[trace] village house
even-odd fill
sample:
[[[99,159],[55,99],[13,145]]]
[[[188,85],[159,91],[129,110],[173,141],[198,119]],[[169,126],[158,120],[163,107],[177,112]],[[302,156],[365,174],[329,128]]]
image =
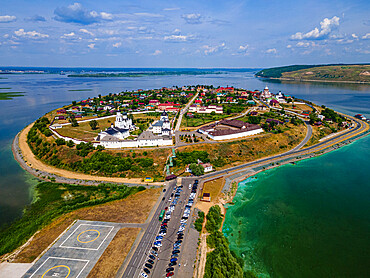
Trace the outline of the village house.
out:
[[[217,114],[223,114],[223,108],[222,106],[210,105],[207,107],[199,106],[195,105],[191,105],[189,108],[189,112],[202,113],[209,113],[207,114],[214,112]]]

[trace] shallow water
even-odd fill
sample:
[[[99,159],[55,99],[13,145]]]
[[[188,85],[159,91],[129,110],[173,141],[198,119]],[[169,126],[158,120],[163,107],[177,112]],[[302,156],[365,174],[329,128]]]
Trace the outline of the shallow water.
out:
[[[370,173],[369,169],[370,145],[370,135],[362,139],[340,149],[322,156],[302,161],[294,165],[287,165],[263,172],[240,183],[234,202],[236,204],[228,209],[223,230],[230,242],[230,247],[245,259],[245,269],[252,269],[263,277],[369,277],[370,215]]]

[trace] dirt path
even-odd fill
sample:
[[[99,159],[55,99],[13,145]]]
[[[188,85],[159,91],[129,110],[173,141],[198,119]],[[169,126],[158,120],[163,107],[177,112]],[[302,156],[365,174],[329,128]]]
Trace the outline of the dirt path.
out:
[[[110,182],[119,183],[144,184],[141,178],[135,178],[131,179],[114,177],[110,177],[96,176],[74,172],[58,168],[45,164],[35,157],[27,143],[27,135],[29,131],[34,124],[32,123],[21,131],[19,135],[18,145],[23,157],[23,162],[28,166],[35,170],[36,170],[48,173],[53,174],[60,177],[68,179],[72,179],[84,181],[91,181]],[[15,158],[20,162],[22,167],[26,170],[28,170],[17,157]],[[161,185],[164,183],[150,183],[150,185]],[[31,174],[35,175],[35,172],[29,171]],[[14,150],[15,153],[18,150]]]

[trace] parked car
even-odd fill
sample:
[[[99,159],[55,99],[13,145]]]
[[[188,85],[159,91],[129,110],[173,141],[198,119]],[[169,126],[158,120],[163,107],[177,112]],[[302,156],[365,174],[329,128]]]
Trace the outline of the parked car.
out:
[[[154,261],[150,259],[147,261],[147,262],[151,264],[154,264]]]
[[[166,275],[166,277],[170,277],[174,275],[174,272],[168,272]]]
[[[170,267],[166,269],[166,272],[170,272],[174,270],[174,268],[172,267]]]
[[[176,263],[178,262],[170,262],[169,265],[171,267],[178,264]]]
[[[146,268],[144,268],[143,271],[148,274],[150,273],[150,270]]]
[[[153,255],[149,255],[148,257],[153,260],[155,260],[155,257]]]
[[[143,271],[140,275],[142,276],[140,277],[146,278],[149,276],[145,273]]]
[[[172,258],[171,257],[170,262],[175,262],[179,259],[175,258]]]
[[[156,239],[156,241],[164,239],[163,238],[163,236],[157,236]]]
[[[152,254],[155,256],[158,256],[158,253],[156,251],[152,250],[151,253]]]
[[[181,252],[179,250],[175,250],[171,252],[173,253],[171,254],[177,254]]]
[[[145,267],[149,268],[147,269],[152,269],[153,267],[154,266],[148,263],[145,263]]]
[[[172,258],[178,257],[180,255],[178,254],[172,254],[171,257]]]

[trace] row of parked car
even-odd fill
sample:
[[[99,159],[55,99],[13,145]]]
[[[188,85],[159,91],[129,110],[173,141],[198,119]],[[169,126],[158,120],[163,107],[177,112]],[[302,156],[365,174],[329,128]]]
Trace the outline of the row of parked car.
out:
[[[180,248],[182,244],[184,236],[184,232],[188,219],[190,215],[191,206],[193,205],[195,196],[196,196],[196,192],[198,185],[198,180],[195,180],[194,184],[193,185],[189,184],[189,189],[192,189],[191,193],[189,196],[188,202],[185,206],[185,208],[184,212],[180,221],[180,226],[177,232],[177,239],[174,243],[173,245],[173,249],[169,264],[169,266],[166,270],[166,277],[169,277],[174,275],[174,266],[178,264],[177,263],[180,251]]]
[[[162,241],[164,237],[167,233],[167,225],[171,218],[171,214],[174,210],[179,198],[182,191],[182,185],[178,186],[180,187],[175,187],[173,192],[170,197],[168,201],[171,202],[169,207],[165,207],[165,211],[166,211],[157,236],[156,237],[146,263],[144,265],[143,271],[141,274],[142,277],[147,278],[149,275],[152,268],[153,268],[154,260],[158,255],[159,248],[162,246]],[[169,270],[167,272],[166,277],[170,277],[174,275],[174,268],[171,266],[165,270]],[[176,260],[170,261],[176,263],[177,259],[175,256]]]

